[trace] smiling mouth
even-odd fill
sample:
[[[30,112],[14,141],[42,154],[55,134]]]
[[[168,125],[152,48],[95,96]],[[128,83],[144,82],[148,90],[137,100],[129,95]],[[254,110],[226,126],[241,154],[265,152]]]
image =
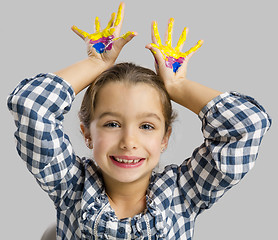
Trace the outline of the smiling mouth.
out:
[[[145,158],[132,159],[130,160],[116,157],[112,156],[111,157],[112,159],[117,162],[121,163],[130,164],[134,164],[139,162]]]

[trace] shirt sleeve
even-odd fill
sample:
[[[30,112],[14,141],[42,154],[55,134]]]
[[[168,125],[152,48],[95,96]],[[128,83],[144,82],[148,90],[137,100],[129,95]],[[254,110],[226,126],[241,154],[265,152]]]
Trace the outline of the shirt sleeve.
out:
[[[271,125],[271,120],[263,108],[255,99],[235,92],[222,94],[211,101],[205,106],[199,114],[199,117],[202,122],[202,130],[204,138],[204,143],[193,152],[192,156],[183,163],[179,169],[181,175],[179,182],[182,191],[193,210],[198,213],[212,206],[228,189],[237,184],[254,165],[262,138]]]
[[[67,202],[71,200],[69,195],[80,191],[80,178],[82,170],[80,159],[75,156],[69,138],[64,132],[62,123],[65,115],[70,109],[75,96],[72,87],[62,79],[52,74],[40,74],[33,78],[23,80],[14,90],[9,96],[7,101],[8,107],[14,118],[16,127],[15,137],[17,150],[21,158],[26,162],[28,170],[32,173],[43,190],[47,192],[57,206],[60,203],[62,198],[69,198]]]

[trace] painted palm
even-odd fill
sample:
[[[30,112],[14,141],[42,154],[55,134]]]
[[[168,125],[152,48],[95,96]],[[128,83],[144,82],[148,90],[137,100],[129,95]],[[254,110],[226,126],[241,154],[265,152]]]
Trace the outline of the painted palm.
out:
[[[166,67],[171,68],[176,73],[179,68],[182,64],[187,56],[196,51],[202,46],[203,42],[202,40],[199,40],[197,44],[186,52],[181,52],[181,50],[186,40],[187,32],[187,28],[184,28],[184,29],[178,41],[177,45],[173,49],[172,44],[172,35],[174,19],[172,17],[169,21],[165,45],[162,45],[161,39],[158,31],[157,24],[155,21],[153,24],[153,28],[154,36],[156,40],[156,43],[152,43],[151,45],[156,48],[159,49],[162,54],[165,61],[165,63]]]
[[[122,38],[126,39],[133,32],[128,32],[124,34],[118,38],[116,38],[113,34],[115,31],[115,27],[117,27],[121,21],[122,17],[121,12],[122,14],[122,5],[121,3],[118,9],[117,16],[117,18],[115,13],[112,13],[111,17],[105,29],[101,30],[100,25],[99,19],[97,16],[95,19],[95,33],[91,34],[88,33],[80,29],[75,26],[72,27],[72,29],[78,32],[80,36],[84,38],[88,38],[89,42],[96,51],[96,52],[101,54],[102,53],[108,50],[112,50],[112,45],[114,41],[120,38]]]

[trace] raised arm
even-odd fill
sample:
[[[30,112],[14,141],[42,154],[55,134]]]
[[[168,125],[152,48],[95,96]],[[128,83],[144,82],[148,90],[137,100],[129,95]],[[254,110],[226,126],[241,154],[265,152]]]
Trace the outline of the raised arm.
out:
[[[172,48],[172,33],[174,20],[172,17],[169,21],[166,33],[165,45],[162,44],[157,27],[157,22],[152,23],[152,43],[145,46],[153,53],[155,59],[157,72],[161,77],[172,100],[198,114],[205,105],[212,99],[221,94],[219,91],[212,89],[193,81],[191,81],[186,77],[187,69],[187,65],[189,60],[204,43],[201,39],[196,45],[186,52],[181,52],[183,46],[186,40],[188,29],[184,28],[176,47]]]
[[[124,3],[120,3],[120,5],[117,14],[112,13],[111,18],[106,27],[101,31],[100,23],[98,17],[96,17],[95,22],[95,33],[90,34],[82,30],[77,28],[76,26],[72,26],[72,30],[80,37],[85,41],[87,48],[88,58],[72,65],[55,73],[72,85],[76,95],[77,94],[93,82],[100,73],[104,71],[112,65],[113,65],[125,44],[129,42],[137,33],[135,32],[128,32],[120,36],[121,28],[123,23],[124,15]]]
[[[64,116],[70,109],[75,96],[79,92],[88,85],[93,82],[97,75],[113,64],[122,48],[134,35],[129,33],[117,38],[120,32],[122,22],[123,10],[124,5],[121,3],[116,21],[114,22],[115,14],[113,14],[109,23],[106,29],[101,32],[98,24],[96,33],[85,37],[86,33],[73,27],[74,31],[86,41],[88,49],[88,58],[65,69],[57,72],[57,75],[51,74],[40,74],[32,78],[26,79],[19,83],[19,84],[10,95],[7,102],[8,107],[14,118],[16,127],[15,137],[17,142],[17,150],[22,159],[26,162],[28,170],[32,173],[43,190],[47,192],[57,206],[68,207],[76,201],[82,192],[83,160],[76,156],[72,148],[69,138],[64,131],[63,124]],[[104,47],[101,52],[99,47],[102,43]],[[96,45],[97,40],[100,44]]]
[[[171,45],[171,37],[174,19],[170,19],[166,36],[165,45],[162,45],[157,28],[156,22],[153,22],[152,29],[152,37],[153,43],[146,46],[153,54],[155,58],[157,71],[160,75],[172,100],[195,112],[199,117],[202,122],[202,129],[204,141],[200,146],[195,149],[191,157],[187,159],[179,166],[174,166],[166,167],[166,172],[175,169],[174,172],[178,172],[177,177],[178,186],[184,199],[174,193],[172,195],[176,205],[180,203],[182,207],[189,206],[197,214],[210,207],[228,190],[239,182],[255,164],[261,142],[264,135],[271,126],[271,119],[260,104],[253,98],[235,92],[227,93],[229,92],[222,93],[187,79],[186,74],[187,65],[189,60],[198,49],[202,45],[203,41],[199,41],[196,46],[184,53],[180,51],[186,38],[187,29],[185,28],[175,49]],[[167,184],[166,188],[170,186]]]

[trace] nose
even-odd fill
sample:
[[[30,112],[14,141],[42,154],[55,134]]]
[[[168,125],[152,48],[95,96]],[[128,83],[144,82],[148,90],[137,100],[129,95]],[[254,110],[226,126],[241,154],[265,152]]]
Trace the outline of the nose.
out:
[[[129,150],[133,150],[137,149],[138,145],[136,136],[136,132],[130,128],[128,129],[124,129],[122,133],[120,143],[120,147],[121,149],[129,151]]]

